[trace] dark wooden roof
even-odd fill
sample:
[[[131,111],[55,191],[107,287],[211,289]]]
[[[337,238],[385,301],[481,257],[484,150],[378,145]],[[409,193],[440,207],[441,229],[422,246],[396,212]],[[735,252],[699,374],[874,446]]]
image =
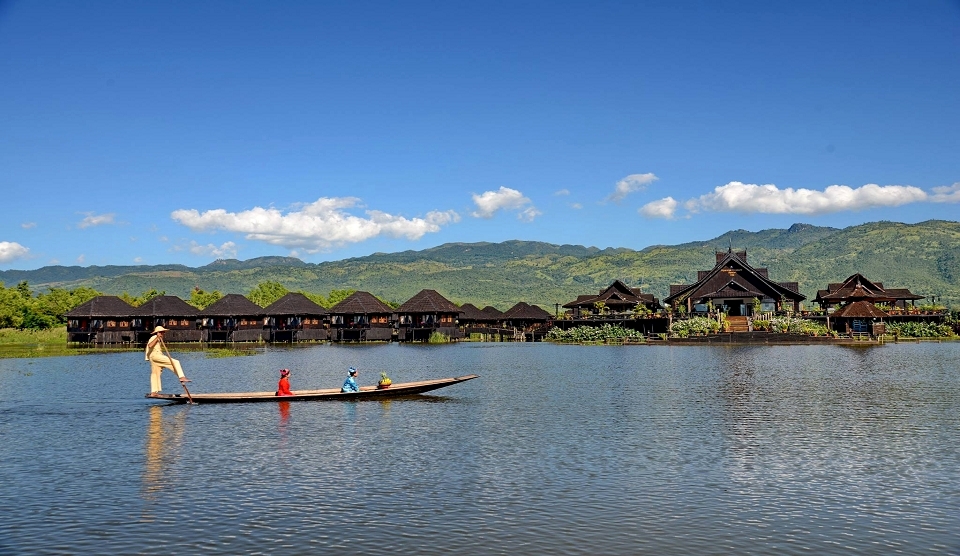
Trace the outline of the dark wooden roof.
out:
[[[585,307],[591,307],[598,302],[603,302],[606,306],[614,308],[630,308],[639,304],[660,306],[658,299],[651,294],[645,294],[638,288],[631,288],[620,280],[616,280],[608,287],[600,291],[598,295],[580,295],[576,300],[563,305],[564,308]]]
[[[371,294],[363,291],[357,291],[352,294],[329,310],[330,314],[339,314],[344,315],[348,314],[355,315],[386,314],[392,314],[394,310]]]
[[[832,314],[833,317],[848,318],[883,318],[889,315],[874,306],[874,304],[868,301],[857,301],[848,304],[839,309]]]
[[[428,289],[424,289],[404,303],[395,311],[398,313],[406,314],[419,313],[459,313],[461,309],[434,290]]]
[[[460,306],[460,319],[463,320],[475,321],[480,320],[487,320],[491,318],[486,315],[477,307],[469,303],[466,303]]]
[[[725,253],[717,253],[717,264],[712,270],[698,274],[699,278],[695,284],[680,286],[670,285],[670,295],[663,301],[672,304],[678,301],[682,302],[691,298],[695,300],[728,297],[759,297],[782,298],[792,301],[801,301],[806,297],[799,293],[796,282],[784,283],[774,282],[768,278],[766,272],[761,272],[747,264],[745,252],[734,252],[730,250]],[[745,292],[737,295],[738,291]],[[731,296],[724,296],[728,292]]]
[[[136,316],[149,317],[190,317],[197,316],[199,310],[188,304],[183,300],[176,296],[160,295],[149,300],[135,309],[133,314]]]
[[[270,316],[326,315],[328,311],[308,298],[303,293],[295,292],[290,292],[265,308],[262,309],[260,314]]]
[[[553,317],[550,313],[539,307],[521,301],[516,304],[505,312],[502,317],[506,320],[548,320]]]
[[[250,316],[258,316],[264,313],[264,309],[251,301],[244,296],[239,294],[228,294],[223,297],[199,312],[199,316],[204,317],[227,317]]]
[[[925,297],[914,294],[907,289],[899,288],[884,289],[882,283],[871,281],[859,273],[857,273],[847,278],[843,283],[830,283],[827,290],[819,290],[814,302],[830,302],[855,301],[864,300],[874,302],[887,302],[899,300],[912,300],[921,299]]]
[[[116,296],[98,296],[84,303],[65,313],[65,318],[82,318],[86,317],[91,318],[118,317],[131,316],[136,308]]]
[[[503,318],[504,313],[492,306],[487,306],[480,310],[488,319],[497,320]]]

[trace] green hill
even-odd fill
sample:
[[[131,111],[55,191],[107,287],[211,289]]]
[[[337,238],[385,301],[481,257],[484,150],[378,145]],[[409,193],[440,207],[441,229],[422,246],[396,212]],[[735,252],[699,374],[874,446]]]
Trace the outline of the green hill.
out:
[[[769,268],[772,280],[797,282],[810,300],[820,288],[859,272],[890,287],[905,287],[927,297],[935,295],[951,306],[960,307],[960,222],[930,221],[917,224],[877,222],[841,229],[795,224],[789,228],[757,231],[735,230],[709,240],[672,246],[656,245],[640,250],[590,247],[519,241],[445,244],[425,250],[374,254],[364,257],[314,264],[287,257],[264,257],[245,261],[221,260],[196,269],[180,265],[79,267],[46,267],[32,271],[0,271],[0,280],[9,286],[26,279],[34,289],[86,286],[111,294],[137,293],[153,288],[184,297],[195,287],[227,293],[247,293],[261,281],[278,281],[290,289],[325,294],[334,289],[364,289],[390,301],[403,302],[425,287],[434,289],[457,303],[491,304],[504,309],[522,299],[551,310],[581,294],[594,293],[618,278],[662,298],[669,292],[669,284],[694,282],[697,271],[712,268],[715,250],[746,249],[751,265]]]

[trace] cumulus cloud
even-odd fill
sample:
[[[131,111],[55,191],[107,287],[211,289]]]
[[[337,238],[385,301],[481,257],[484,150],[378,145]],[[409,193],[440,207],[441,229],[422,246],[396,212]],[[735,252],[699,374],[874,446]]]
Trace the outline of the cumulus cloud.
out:
[[[219,246],[213,244],[201,245],[194,241],[191,241],[190,252],[195,255],[206,256],[210,256],[218,258],[236,258],[237,252],[237,246],[233,241],[228,241]]]
[[[671,197],[667,197],[662,199],[648,203],[639,209],[639,213],[648,218],[673,219],[679,203]]]
[[[229,212],[223,209],[217,209],[201,212],[194,209],[182,209],[171,212],[171,218],[195,231],[212,231],[219,230],[245,234],[246,239],[261,241],[290,249],[301,248],[307,252],[312,253],[351,243],[361,242],[382,235],[416,240],[427,233],[439,231],[442,226],[459,221],[459,215],[453,211],[432,211],[422,218],[407,218],[373,210],[366,211],[366,219],[345,211],[360,204],[360,199],[351,197],[329,198],[324,197],[285,213],[279,209],[256,207],[242,212]]]
[[[614,192],[606,198],[608,200],[616,202],[620,202],[631,193],[644,190],[644,189],[659,178],[652,173],[646,173],[644,174],[635,174],[629,175],[623,178],[616,183]]]
[[[471,215],[478,218],[492,218],[498,210],[517,210],[519,220],[531,221],[537,216],[541,214],[532,204],[531,200],[523,195],[520,191],[502,186],[496,191],[487,191],[478,195],[473,193],[472,198],[477,208]]]
[[[960,202],[960,181],[950,186],[933,187],[933,194],[930,199],[935,202],[948,203]]]
[[[798,189],[789,188],[781,189],[772,184],[758,185],[734,181],[715,188],[713,192],[685,202],[683,206],[692,212],[710,211],[725,212],[814,215],[851,210],[858,210],[879,207],[892,207],[927,200],[927,194],[919,188],[911,186],[869,184],[856,188],[843,185],[831,185],[822,191],[802,188]]]
[[[100,215],[96,215],[92,213],[85,213],[86,217],[81,222],[76,225],[80,228],[83,229],[90,227],[108,224],[113,224],[115,215],[114,213],[109,213]]]
[[[26,257],[29,252],[29,248],[25,247],[18,243],[14,242],[0,241],[0,263],[6,263]]]
[[[582,209],[582,204],[580,203],[570,203],[569,206],[573,209],[578,210]]]
[[[564,188],[559,190],[554,193],[554,195],[559,196],[566,196],[570,195],[570,191],[569,190]]]
[[[37,226],[36,222],[26,222],[21,224],[22,229],[31,229],[36,227]]]

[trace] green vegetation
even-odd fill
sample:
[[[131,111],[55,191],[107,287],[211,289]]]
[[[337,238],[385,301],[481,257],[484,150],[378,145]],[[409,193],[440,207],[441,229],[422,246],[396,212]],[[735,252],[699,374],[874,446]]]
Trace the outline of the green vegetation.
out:
[[[599,327],[580,326],[565,330],[554,328],[547,333],[545,340],[560,343],[599,343],[616,342],[621,343],[627,339],[639,341],[644,341],[644,336],[641,332],[617,325],[605,324]]]
[[[693,317],[673,322],[670,330],[673,335],[680,338],[686,338],[692,335],[697,335],[714,334],[719,332],[721,328],[721,324],[716,319],[705,317]]]
[[[815,336],[836,336],[837,333],[828,329],[825,325],[807,319],[787,317],[774,317],[769,322],[768,329],[775,332],[797,334]],[[756,320],[754,325],[756,328]]]
[[[22,280],[15,288],[6,288],[0,283],[0,328],[33,329],[44,330],[65,324],[63,314],[73,308],[99,295],[99,293],[85,286],[70,291],[58,288],[54,288],[34,296],[27,282]]]
[[[191,293],[187,303],[198,309],[204,309],[222,298],[223,294],[219,291],[215,290],[211,292],[205,292],[198,287],[195,287]]]
[[[36,329],[20,329],[6,328],[0,329],[0,345],[17,344],[26,344],[30,345],[47,344],[62,346],[66,344],[67,339],[66,326],[58,326],[40,330]]]
[[[949,337],[953,335],[951,327],[947,324],[942,324],[923,322],[892,322],[886,324],[886,333],[895,337],[924,338]]]
[[[450,337],[447,335],[438,331],[433,331],[430,335],[428,339],[428,344],[441,344],[450,343]]]

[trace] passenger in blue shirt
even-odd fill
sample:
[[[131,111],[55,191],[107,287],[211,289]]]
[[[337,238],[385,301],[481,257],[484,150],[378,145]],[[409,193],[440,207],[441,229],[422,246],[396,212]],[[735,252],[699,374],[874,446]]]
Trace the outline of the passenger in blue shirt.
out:
[[[351,367],[349,369],[349,374],[342,387],[341,392],[358,392],[359,388],[355,380],[358,374],[357,368]]]

